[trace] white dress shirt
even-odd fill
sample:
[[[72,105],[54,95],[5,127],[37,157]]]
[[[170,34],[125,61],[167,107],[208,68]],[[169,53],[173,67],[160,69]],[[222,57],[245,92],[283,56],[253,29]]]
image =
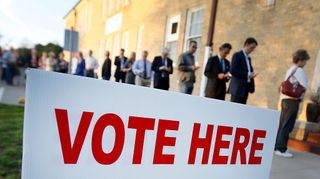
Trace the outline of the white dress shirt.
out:
[[[225,61],[224,60],[220,55],[219,53],[218,56],[220,63],[222,67],[222,71],[225,72]]]
[[[143,77],[144,69],[144,65],[146,62],[146,77],[147,79],[151,79],[152,75],[152,71],[151,66],[152,66],[151,62],[150,62],[147,60],[138,60],[134,62],[132,69],[133,73],[138,76]]]
[[[97,59],[92,56],[90,57],[89,55],[85,60],[86,65],[84,66],[86,66],[86,70],[94,70],[98,69],[99,65]]]
[[[251,81],[250,76],[252,73],[250,66],[249,56],[247,55],[244,49],[243,48],[243,52],[245,56],[247,66],[248,72],[248,83],[252,82]]]

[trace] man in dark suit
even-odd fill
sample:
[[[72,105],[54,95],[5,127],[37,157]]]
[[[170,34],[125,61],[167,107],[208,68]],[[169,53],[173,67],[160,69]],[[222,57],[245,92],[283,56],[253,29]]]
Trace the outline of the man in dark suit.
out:
[[[249,54],[253,52],[257,46],[258,45],[257,41],[254,38],[250,37],[245,41],[243,50],[237,52],[233,55],[231,67],[231,74],[232,76],[230,84],[231,102],[239,103],[242,104],[246,104],[247,102],[248,97],[249,93],[254,93],[255,89],[254,79],[257,75],[258,74],[254,72]]]
[[[168,90],[170,81],[169,80],[169,75],[173,73],[172,61],[169,57],[168,59],[169,54],[169,50],[168,48],[164,48],[162,51],[162,56],[159,56],[155,57],[152,63],[152,71],[154,71],[154,88],[159,89]]]
[[[221,100],[225,100],[226,92],[226,83],[229,81],[230,77],[230,62],[226,59],[227,55],[231,52],[232,46],[228,43],[224,43],[219,49],[219,54],[213,57],[210,57],[206,65],[204,75],[208,78],[207,83],[205,90],[205,97],[217,99]]]
[[[125,62],[127,61],[127,57],[124,56],[124,54],[125,50],[123,49],[120,50],[120,55],[116,57],[115,58],[114,64],[116,67],[115,75],[114,76],[116,80],[116,82],[120,82],[125,83],[126,73],[127,72],[123,71],[125,66]]]
[[[105,56],[105,60],[102,67],[102,78],[105,80],[110,80],[111,74],[111,67],[112,63],[111,65],[110,52],[108,51],[106,51]]]

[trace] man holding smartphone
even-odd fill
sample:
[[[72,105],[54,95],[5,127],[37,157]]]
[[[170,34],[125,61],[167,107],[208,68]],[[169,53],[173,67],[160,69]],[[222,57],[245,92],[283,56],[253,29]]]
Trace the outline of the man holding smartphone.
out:
[[[227,43],[224,43],[219,49],[219,53],[215,56],[209,58],[205,68],[204,74],[208,79],[207,84],[205,90],[205,97],[222,100],[225,100],[226,92],[226,84],[230,79],[231,76],[230,71],[230,63],[226,58],[230,52],[232,48],[231,44]]]
[[[195,74],[195,73],[199,68],[199,67],[195,65],[195,59],[194,55],[197,49],[197,42],[192,40],[189,43],[189,47],[188,51],[180,55],[178,60],[178,64],[179,76],[180,76],[179,81],[180,92],[183,93],[188,94],[192,94],[196,77]]]
[[[230,83],[231,102],[239,103],[242,104],[246,104],[248,99],[249,93],[254,93],[255,89],[254,79],[257,75],[258,74],[254,72],[253,66],[252,68],[251,57],[248,55],[250,54],[254,51],[258,44],[255,38],[250,37],[245,40],[243,49],[241,51],[237,52],[233,55],[231,66],[231,70],[230,70],[232,77]]]

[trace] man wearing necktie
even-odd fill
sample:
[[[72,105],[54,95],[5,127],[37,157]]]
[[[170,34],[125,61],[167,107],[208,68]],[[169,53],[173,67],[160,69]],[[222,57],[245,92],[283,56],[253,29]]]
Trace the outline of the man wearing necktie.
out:
[[[232,47],[229,43],[225,43],[219,48],[219,52],[218,55],[209,58],[205,68],[205,72],[204,73],[207,78],[208,78],[207,83],[205,90],[205,97],[222,100],[225,100],[226,92],[226,83],[229,81],[230,77],[230,62],[226,59],[227,55],[231,52]]]
[[[172,61],[169,57],[169,50],[168,48],[164,48],[162,51],[162,55],[160,56],[156,56],[153,61],[152,64],[152,71],[154,71],[154,88],[158,89],[167,90],[169,89],[169,83],[170,83],[169,79],[169,75],[173,73]]]
[[[143,51],[142,55],[142,59],[134,62],[132,69],[133,73],[136,75],[135,84],[141,86],[150,87],[151,83],[152,72],[151,69],[151,64],[147,58],[148,56],[148,51]]]
[[[254,38],[250,37],[245,40],[243,49],[241,51],[237,52],[233,55],[231,67],[230,73],[231,71],[232,77],[230,82],[230,86],[231,102],[233,102],[242,104],[246,104],[248,99],[249,93],[254,93],[255,89],[254,79],[257,75],[257,73],[255,73],[251,63],[251,58],[248,56],[254,51],[258,44],[256,40]]]
[[[125,64],[127,60],[127,57],[124,56],[125,51],[126,50],[122,49],[121,48],[119,56],[116,56],[115,58],[114,65],[116,66],[116,70],[114,76],[116,80],[116,82],[120,82],[120,80],[123,84],[125,82],[126,74],[125,69],[124,71]]]

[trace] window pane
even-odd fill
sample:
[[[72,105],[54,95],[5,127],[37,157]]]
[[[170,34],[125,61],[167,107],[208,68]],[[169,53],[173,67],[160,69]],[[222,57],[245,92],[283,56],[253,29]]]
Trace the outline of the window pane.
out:
[[[190,19],[190,28],[189,33],[188,35],[192,37],[193,36],[200,36],[202,31],[203,21],[204,10],[202,9],[197,11],[191,12]]]
[[[177,57],[177,41],[172,41],[174,42],[169,42],[168,41],[167,46],[170,50],[170,58],[174,61],[178,60],[177,59],[176,55]]]
[[[176,22],[172,24],[171,33],[172,34],[176,34],[177,33],[178,23]]]

